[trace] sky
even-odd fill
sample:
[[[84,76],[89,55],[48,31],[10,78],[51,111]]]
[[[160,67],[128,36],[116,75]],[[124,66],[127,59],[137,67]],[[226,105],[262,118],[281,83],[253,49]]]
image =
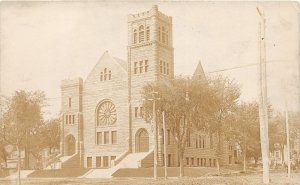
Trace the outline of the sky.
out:
[[[256,9],[258,5],[264,10],[266,21],[266,49],[268,98],[276,110],[284,110],[285,99],[287,99],[289,110],[299,110],[299,4],[292,2],[265,2],[260,4],[252,2],[211,2],[181,1],[173,2],[151,1],[115,1],[63,2],[2,2],[0,14],[0,83],[1,87],[0,92],[1,96],[11,96],[15,90],[23,89],[30,90],[41,90],[46,93],[48,105],[45,110],[46,117],[54,117],[58,115],[60,110],[60,84],[62,79],[71,79],[79,76],[85,79],[103,53],[107,51],[113,56],[127,60],[127,14],[150,10],[153,5],[158,5],[161,12],[173,17],[173,39],[175,70],[175,75],[192,75],[200,60],[206,75],[223,75],[235,80],[240,84],[242,92],[240,101],[253,101],[258,99],[258,66],[252,66],[219,72],[214,71],[258,63],[259,59],[258,34],[260,17]]]

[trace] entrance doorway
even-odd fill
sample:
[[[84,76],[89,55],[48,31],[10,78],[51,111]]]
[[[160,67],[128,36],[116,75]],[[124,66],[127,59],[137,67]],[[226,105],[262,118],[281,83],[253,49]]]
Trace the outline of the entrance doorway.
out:
[[[76,143],[75,138],[73,135],[68,135],[65,140],[65,154],[66,156],[70,156],[74,154],[75,152],[75,141]]]
[[[147,131],[145,130],[147,129],[139,129],[136,133],[136,150],[137,154],[139,152],[148,152],[149,150],[149,136]]]

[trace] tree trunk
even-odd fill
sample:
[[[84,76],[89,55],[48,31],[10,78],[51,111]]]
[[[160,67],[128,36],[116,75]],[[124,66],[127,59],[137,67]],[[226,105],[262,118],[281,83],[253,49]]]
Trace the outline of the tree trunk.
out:
[[[217,147],[216,154],[217,162],[217,166],[218,174],[222,173],[220,171],[220,156],[221,150],[220,152],[221,148],[220,144],[221,136],[220,132],[218,132]]]
[[[21,154],[19,146],[17,146],[18,158],[18,163],[17,167],[18,173],[18,183],[16,184],[21,185]]]
[[[243,171],[246,172],[246,155],[244,153],[243,160]]]
[[[183,153],[180,149],[179,151],[179,155],[180,163],[180,177],[181,179],[184,175],[184,170],[183,157]]]

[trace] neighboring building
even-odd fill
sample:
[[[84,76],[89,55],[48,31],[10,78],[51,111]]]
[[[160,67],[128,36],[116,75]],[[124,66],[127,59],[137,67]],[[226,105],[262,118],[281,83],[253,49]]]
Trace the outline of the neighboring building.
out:
[[[143,101],[141,93],[142,88],[147,82],[174,79],[174,59],[172,17],[165,15],[159,11],[157,6],[153,6],[151,10],[136,14],[129,14],[128,19],[128,56],[127,61],[111,56],[108,52],[104,53],[84,81],[80,78],[69,80],[63,80],[61,85],[62,105],[62,125],[61,152],[63,156],[72,156],[69,160],[78,161],[78,166],[89,168],[108,168],[113,165],[117,165],[131,155],[131,163],[138,162],[140,166],[153,166],[153,140],[152,125],[143,119]],[[215,152],[216,146],[214,137],[202,132],[196,133],[190,132],[186,152],[184,157],[186,166],[216,166]],[[174,138],[168,129],[167,134],[167,158],[169,166],[178,166],[178,158]],[[222,155],[221,164],[227,164],[234,163],[233,147],[228,144],[225,139],[221,139]],[[158,147],[158,164],[163,165],[163,143],[161,128],[159,128]],[[200,62],[193,77],[205,77]]]

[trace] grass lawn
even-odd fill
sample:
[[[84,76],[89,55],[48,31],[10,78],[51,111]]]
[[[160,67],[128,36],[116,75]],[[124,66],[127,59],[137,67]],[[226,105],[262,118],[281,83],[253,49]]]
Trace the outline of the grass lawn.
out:
[[[182,179],[174,178],[170,178],[166,180],[160,178],[156,181],[151,178],[123,178],[101,179],[94,179],[64,178],[32,178],[22,179],[22,185],[84,185],[136,185],[134,184],[143,185],[149,185],[153,184],[166,185],[212,185],[262,185],[262,178],[261,174],[239,174],[241,175],[219,176],[192,177],[186,177]],[[270,185],[295,185],[300,183],[300,178],[299,174],[292,174],[292,179],[288,180],[286,174],[280,173],[275,174],[271,173],[270,177],[271,181]],[[0,185],[11,185],[16,184],[16,180],[6,180],[0,179]]]
[[[151,168],[147,168],[127,169],[120,169],[111,176],[116,177],[153,177],[153,169],[152,167]],[[184,171],[185,176],[191,177],[195,177],[211,175],[215,175],[217,172],[217,168],[207,167],[186,167],[185,166]],[[167,171],[169,177],[178,177],[179,175],[179,168],[177,167],[169,167],[168,166]],[[221,168],[221,173],[231,173],[236,171],[235,169]],[[158,177],[164,177],[164,168],[159,166],[158,171]]]

